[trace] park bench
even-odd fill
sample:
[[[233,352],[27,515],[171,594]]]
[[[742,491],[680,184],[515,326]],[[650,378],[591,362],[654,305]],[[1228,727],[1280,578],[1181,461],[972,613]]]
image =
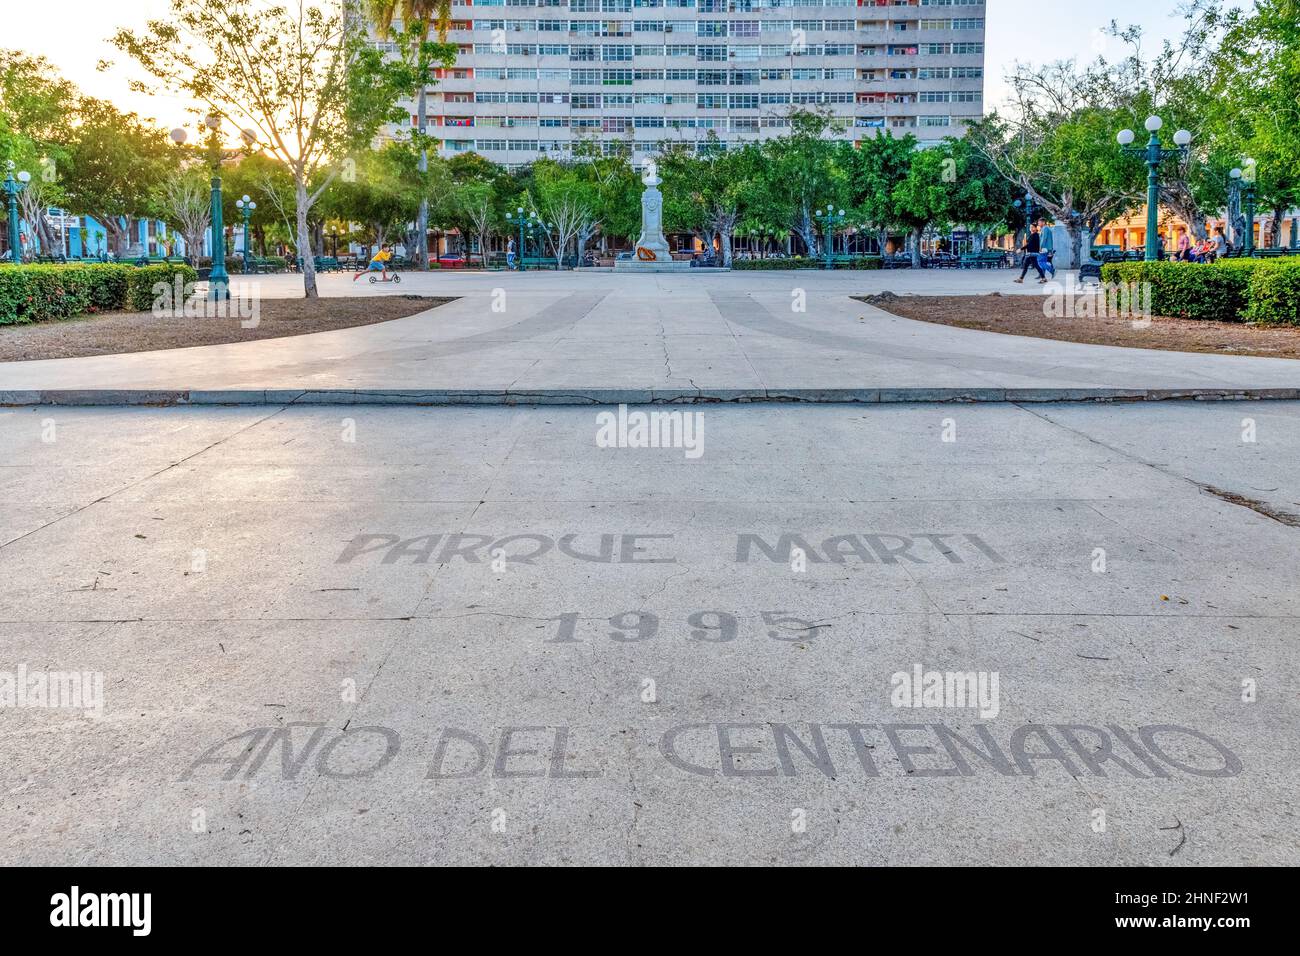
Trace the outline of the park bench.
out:
[[[1253,258],[1270,259],[1282,257],[1290,254],[1290,250],[1285,248],[1274,247],[1268,248],[1256,248],[1253,252]]]
[[[912,261],[911,256],[907,254],[901,255],[887,255],[882,257],[882,269],[889,269],[912,268]]]
[[[1005,268],[1009,266],[1008,255],[1003,250],[982,250],[976,253],[967,254],[960,257],[959,268],[976,268],[980,269]]]
[[[285,271],[287,264],[279,258],[251,257],[247,260],[246,273],[251,275],[258,274],[270,274]]]
[[[1100,246],[1092,249],[1091,253],[1092,259],[1081,266],[1079,272],[1079,282],[1089,279],[1101,280],[1102,265],[1130,261],[1143,261],[1145,252],[1138,250],[1124,251],[1118,247]]]
[[[142,267],[152,265],[175,264],[185,265],[186,261],[184,257],[176,256],[167,257],[159,256],[139,256],[132,263],[138,267]]]

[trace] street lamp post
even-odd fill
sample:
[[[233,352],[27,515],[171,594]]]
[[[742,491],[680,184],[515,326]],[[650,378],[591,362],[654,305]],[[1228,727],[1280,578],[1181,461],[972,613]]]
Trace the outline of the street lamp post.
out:
[[[1146,147],[1134,146],[1135,134],[1131,129],[1124,129],[1118,134],[1117,139],[1123,151],[1130,155],[1143,156],[1148,168],[1147,227],[1145,261],[1157,261],[1159,257],[1159,178],[1160,166],[1165,160],[1186,157],[1192,138],[1191,133],[1184,129],[1178,130],[1173,137],[1177,148],[1169,149],[1162,147],[1158,134],[1163,125],[1163,119],[1153,114],[1145,121],[1145,127],[1151,136]]]
[[[539,227],[551,228],[537,218],[534,213],[525,214],[523,207],[517,207],[514,215],[507,212],[506,221],[517,224],[519,231],[519,256],[518,271],[525,271],[524,261],[527,248],[525,230],[527,230],[527,238],[536,238]]]
[[[220,171],[221,151],[218,131],[222,120],[215,114],[208,114],[202,122],[208,131],[208,161],[212,172],[211,183],[211,262],[208,298],[214,300],[229,298],[229,277],[225,267],[225,250]],[[171,131],[171,138],[179,146],[187,141],[187,132],[180,127]]]
[[[1252,257],[1255,249],[1254,232],[1255,208],[1256,165],[1255,160],[1247,158],[1244,162],[1245,169],[1235,168],[1230,172],[1231,178],[1240,184],[1244,194],[1245,204],[1246,224],[1243,248],[1245,257]]]
[[[249,275],[251,266],[250,245],[250,224],[251,216],[257,205],[247,194],[240,199],[236,201],[236,206],[242,214],[244,227],[243,244],[244,273]]]
[[[1023,208],[1025,216],[1025,231],[1027,236],[1032,229],[1033,220],[1034,204],[1032,194],[1027,192],[1023,200],[1016,200],[1013,204],[1014,208],[1019,209]]]
[[[825,237],[825,270],[833,270],[833,248],[835,227],[845,221],[845,211],[841,209],[836,210],[833,204],[827,204],[826,208],[816,210],[815,215],[823,224],[823,230]]]
[[[525,271],[525,266],[524,261],[526,248],[525,243],[525,225],[531,220],[531,216],[525,217],[523,207],[516,207],[514,216],[509,212],[505,213],[507,221],[517,224],[519,231],[519,248],[518,271]]]
[[[15,179],[13,160],[8,162],[8,171],[2,187],[6,195],[7,203],[9,240],[12,260],[15,265],[21,264],[21,240],[17,199],[30,180],[30,173],[24,170],[18,172]]]

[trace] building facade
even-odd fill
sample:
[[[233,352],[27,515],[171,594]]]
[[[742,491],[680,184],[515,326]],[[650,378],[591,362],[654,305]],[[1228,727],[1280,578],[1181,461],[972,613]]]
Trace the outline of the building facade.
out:
[[[74,259],[103,257],[112,251],[106,228],[93,217],[73,215],[52,207],[45,211],[46,220],[55,243],[52,248],[42,248],[35,229],[25,220],[20,219],[19,234],[23,257],[48,256]],[[127,219],[128,234],[126,258],[147,256],[187,255],[186,245],[182,237],[161,220]],[[9,257],[8,230],[0,230],[0,255]]]
[[[659,152],[663,143],[699,144],[712,134],[729,145],[783,134],[793,109],[818,109],[831,114],[838,137],[857,142],[888,129],[895,135],[914,134],[923,144],[961,133],[966,122],[983,115],[985,3],[951,0],[457,0],[448,39],[461,48],[457,61],[428,92],[429,133],[440,140],[442,156],[473,151],[506,166],[520,166],[542,155],[564,158],[583,140],[595,140],[607,151],[631,147],[634,160]]]

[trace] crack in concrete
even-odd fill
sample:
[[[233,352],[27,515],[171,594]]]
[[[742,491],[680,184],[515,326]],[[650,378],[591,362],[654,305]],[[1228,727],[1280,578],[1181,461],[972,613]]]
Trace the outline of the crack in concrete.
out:
[[[1170,466],[1144,459],[1130,452],[1100,440],[1078,429],[1055,420],[1046,414],[1018,403],[1013,403],[1019,408],[1060,429],[1078,436],[1095,445],[1134,463],[1147,467],[1166,477],[1192,485],[1202,493],[1210,495],[1230,504],[1245,508],[1286,526],[1300,528],[1300,515],[1276,509],[1266,503],[1223,489],[1176,471]]]

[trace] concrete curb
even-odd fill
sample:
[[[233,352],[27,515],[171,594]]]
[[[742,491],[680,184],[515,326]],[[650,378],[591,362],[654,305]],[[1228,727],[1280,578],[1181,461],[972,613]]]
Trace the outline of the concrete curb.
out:
[[[593,388],[521,390],[320,389],[210,390],[113,389],[0,391],[0,406],[118,406],[363,405],[488,406],[563,405],[575,406],[636,405],[762,404],[1029,403],[1094,402],[1108,403],[1183,400],[1216,401],[1300,400],[1300,388],[1233,389],[1223,388],[1151,389],[1075,388],[1002,389],[998,388],[915,388],[845,389],[618,389]]]

